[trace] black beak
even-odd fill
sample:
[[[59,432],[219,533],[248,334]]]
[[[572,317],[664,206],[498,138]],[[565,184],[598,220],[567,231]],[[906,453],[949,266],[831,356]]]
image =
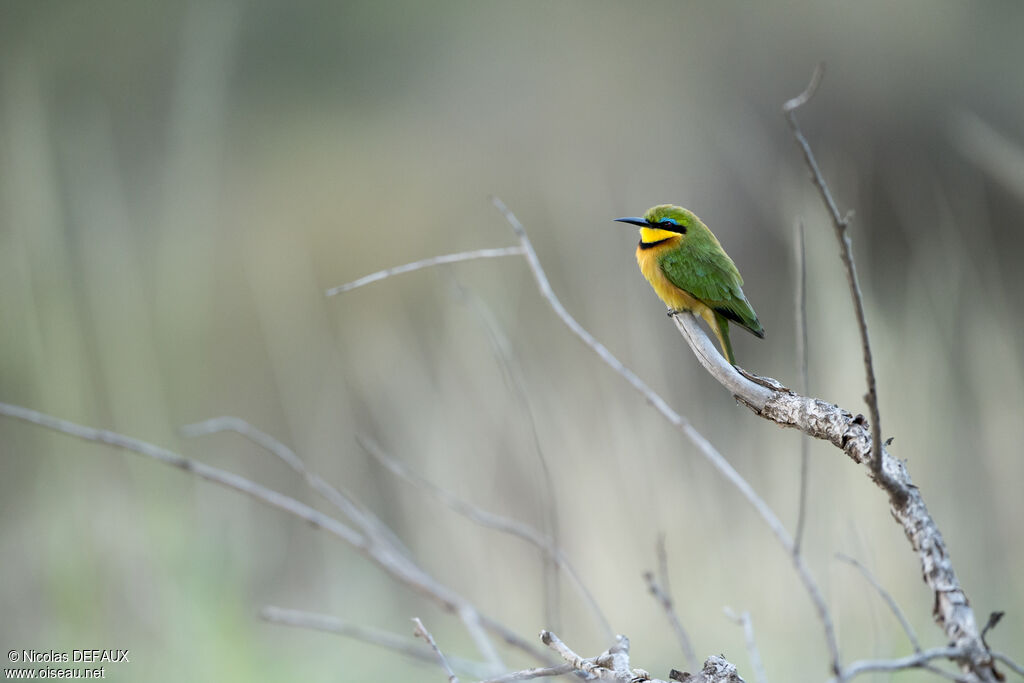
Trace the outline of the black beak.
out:
[[[642,218],[636,217],[624,217],[620,218],[614,219],[615,222],[621,222],[639,226],[649,226],[648,222]]]

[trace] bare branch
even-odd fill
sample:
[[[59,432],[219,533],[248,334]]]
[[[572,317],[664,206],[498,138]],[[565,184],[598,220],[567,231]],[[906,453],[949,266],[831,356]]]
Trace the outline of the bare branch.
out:
[[[597,671],[603,668],[598,665],[592,660],[586,660],[579,656],[560,640],[556,634],[546,630],[540,631],[540,638],[542,642],[553,650],[575,670],[585,673],[597,678],[603,678]]]
[[[922,649],[916,634],[914,630],[896,601],[877,579],[865,566],[855,559],[841,553],[836,553],[837,559],[848,563],[857,568],[868,582],[872,585],[887,604],[902,626],[916,653],[920,653]]]
[[[656,580],[654,572],[646,571],[643,576],[649,591],[655,598],[661,606],[679,642],[680,648],[687,661],[687,665],[692,669],[697,669],[699,665],[692,643],[675,609],[668,582],[667,556],[664,535],[660,533],[656,547],[658,561],[659,575]]]
[[[741,377],[746,384],[737,381],[738,371],[715,351],[703,330],[692,314],[675,315],[676,323],[698,357],[712,375],[731,391],[738,386],[742,393],[733,395],[760,416],[784,426],[797,428],[809,436],[828,441],[843,451],[856,463],[867,466],[871,478],[888,490],[874,474],[870,433],[862,416],[856,416],[830,403],[793,393],[771,378],[758,378],[762,385]],[[904,529],[921,563],[925,582],[935,594],[936,606],[934,618],[960,653],[966,653],[972,669],[983,680],[989,680],[991,659],[980,639],[972,610],[958,580],[943,539],[904,463],[890,456],[882,445],[881,450],[885,476],[899,494],[889,496],[891,512]],[[766,386],[775,387],[767,401],[763,398]]]
[[[663,532],[658,537],[656,548],[658,578],[656,583],[653,575],[649,572],[645,574],[649,590],[661,604],[680,644],[680,648],[686,658],[688,666],[695,670],[700,666],[692,642],[679,617],[674,605],[669,578],[668,559],[665,536]]]
[[[802,221],[798,220],[796,224],[796,245],[797,281],[795,293],[796,335],[796,353],[799,370],[799,389],[805,396],[808,392],[808,341],[806,307],[806,260],[804,226]],[[800,439],[800,476],[797,525],[794,534],[794,553],[799,555],[805,526],[809,473],[809,438],[804,434]]]
[[[335,507],[365,533],[371,541],[380,536],[386,536],[388,541],[400,554],[408,556],[408,552],[400,541],[389,528],[378,517],[361,505],[348,493],[332,485],[307,468],[303,461],[291,448],[240,418],[231,416],[222,416],[181,427],[181,433],[188,437],[195,437],[227,431],[235,432],[256,444],[280,459],[305,480],[310,487]]]
[[[409,467],[385,453],[375,441],[358,434],[355,439],[369,454],[395,475],[432,495],[457,513],[484,527],[517,537],[538,548],[564,570],[596,617],[605,629],[611,631],[610,627],[593,595],[586,586],[564,552],[554,544],[552,540],[527,524],[489,512],[459,498],[413,471]]]
[[[687,661],[688,666],[693,669],[697,668],[699,664],[691,642],[676,612],[671,597],[656,580],[653,572],[648,571],[643,574],[648,590],[655,598],[661,606],[665,613],[667,618],[675,633],[681,649]]]
[[[299,518],[317,528],[323,529],[365,553],[368,548],[368,541],[364,536],[345,524],[296,500],[237,475],[182,456],[167,449],[111,431],[84,426],[29,409],[0,402],[0,414],[15,418],[84,440],[101,443],[140,454],[192,474],[200,478],[243,493],[263,503]]]
[[[671,316],[679,331],[684,337],[702,366],[735,396],[739,396],[756,407],[765,405],[773,395],[773,389],[786,389],[781,385],[769,386],[752,381],[750,377],[754,376],[726,362],[691,314],[684,312],[676,312]]]
[[[430,258],[379,271],[342,285],[326,290],[326,296],[332,296],[349,291],[368,284],[382,280],[388,277],[438,265],[447,264],[470,260],[522,255],[522,247],[511,246],[513,247],[493,248],[449,254]]]
[[[389,527],[380,520],[374,513],[357,503],[352,496],[331,485],[306,467],[304,463],[292,449],[243,420],[235,417],[220,417],[181,428],[186,436],[196,436],[225,431],[233,431],[249,439],[278,457],[304,478],[308,485],[342,512],[363,532],[371,547],[371,551],[382,557],[387,556],[391,562],[400,562],[410,565],[409,570],[422,574],[424,573],[414,566],[406,548]],[[462,620],[481,653],[497,671],[505,667],[493,644],[484,632],[475,609],[466,602],[454,608]]]
[[[629,640],[624,635],[617,636],[617,644],[597,657],[584,659],[563,642],[554,633],[545,630],[540,633],[541,640],[569,664],[571,671],[575,671],[588,680],[601,680],[616,681],[620,683],[667,683],[660,679],[652,678],[648,672],[641,669],[631,668],[629,656]],[[744,683],[737,671],[736,667],[720,656],[713,656],[706,659],[702,670],[695,675],[681,673],[674,670],[670,675],[670,679],[685,681],[689,683]]]
[[[962,663],[983,680],[993,680],[992,661],[979,635],[973,613],[958,582],[937,527],[927,512],[918,490],[912,484],[902,463],[896,462],[886,453],[882,440],[876,383],[864,306],[848,231],[849,219],[841,215],[819,168],[811,148],[796,119],[795,111],[812,97],[821,79],[823,67],[819,64],[805,93],[786,102],[783,111],[832,220],[847,278],[860,334],[867,386],[866,400],[870,415],[870,437],[858,439],[859,457],[854,460],[868,463],[874,480],[887,491],[893,513],[903,526],[914,548],[920,554],[926,582],[936,593],[935,618],[955,647],[970,654]],[[842,440],[836,444],[850,454],[849,441]],[[864,432],[863,418],[852,420]],[[807,399],[798,402],[806,407]]]
[[[697,675],[684,679],[689,683],[745,683],[739,675],[736,667],[721,656],[711,656],[706,659],[703,668]]]
[[[441,665],[448,675],[449,683],[458,683],[458,679],[448,662],[443,653],[437,645],[431,633],[425,627],[420,619],[417,617],[412,620],[416,627],[414,630],[414,635],[421,638],[426,641],[435,654]]]
[[[571,664],[564,664],[554,667],[535,668],[512,672],[495,678],[490,678],[480,683],[512,683],[516,681],[529,680],[537,678],[560,676],[575,671]]]
[[[783,109],[787,114],[802,106],[808,102],[816,92],[824,75],[824,63],[819,63],[812,74],[811,80],[805,90],[795,97],[789,100],[783,105]]]
[[[937,659],[946,659],[953,660],[962,658],[966,654],[957,647],[944,647],[925,650],[906,657],[887,660],[864,660],[851,663],[844,671],[844,679],[849,680],[859,675],[872,672],[893,672],[923,667],[928,663]]]
[[[544,653],[509,629],[495,620],[478,613],[472,603],[451,589],[439,583],[414,563],[380,538],[369,539],[347,525],[294,499],[250,481],[236,474],[218,469],[149,443],[114,432],[88,427],[15,405],[0,403],[0,414],[15,418],[78,438],[128,450],[178,468],[204,479],[244,493],[259,501],[288,513],[311,524],[314,528],[323,529],[349,544],[391,576],[449,611],[459,615],[474,614],[473,622],[504,640],[507,644],[522,650],[546,665],[550,659]]]
[[[391,632],[353,624],[332,616],[270,606],[266,606],[259,613],[260,618],[271,623],[337,634],[370,644],[382,647],[406,656],[423,661],[435,663],[437,658],[433,650],[415,641],[395,634]],[[494,670],[489,666],[477,662],[456,657],[448,657],[453,668],[475,678],[486,678]]]
[[[824,65],[819,63],[814,72],[810,83],[802,94],[784,103],[783,110],[795,138],[800,147],[827,209],[831,215],[836,236],[839,242],[841,259],[844,265],[860,333],[867,386],[866,400],[869,410],[871,422],[872,443],[879,447],[882,441],[875,375],[863,300],[852,251],[852,244],[848,234],[849,218],[841,216],[827,184],[824,179],[810,146],[803,134],[795,117],[796,109],[806,104],[815,93],[823,75]],[[898,488],[889,486],[883,470],[882,451],[880,447],[872,465],[876,476],[890,491],[890,495],[898,495]]]
[[[748,377],[722,357],[692,314],[680,312],[672,316],[678,328],[688,342],[701,364],[742,402],[755,409],[759,402],[763,408],[781,390],[789,391],[773,380],[767,380],[762,384],[751,381]],[[751,490],[747,500],[759,501],[764,510],[761,514],[785,550],[791,554],[793,564],[815,608],[822,623],[831,659],[831,667],[834,674],[839,675],[841,668],[839,650],[834,628],[824,597],[800,555],[794,552],[793,542],[776,516],[736,472],[737,481],[732,482],[746,495],[744,487]],[[726,462],[726,466],[733,472],[731,466]],[[725,475],[732,481],[732,477]]]
[[[994,651],[990,651],[991,656],[995,659],[1003,663],[1020,676],[1024,678],[1024,668],[1006,655],[1000,652]]]
[[[670,601],[672,596],[668,562],[667,545],[665,532],[658,533],[655,547],[657,562],[657,578],[661,588]]]
[[[629,651],[629,639],[621,635],[617,636],[616,644],[597,657],[586,659],[582,658],[550,631],[545,630],[540,633],[541,641],[560,655],[573,669],[594,679],[616,681],[624,683],[637,683],[641,681],[652,681],[656,683],[664,683],[652,678],[645,670],[630,668]]]
[[[995,628],[1005,615],[1005,612],[1001,611],[995,611],[990,614],[988,621],[981,631],[980,636],[984,643],[987,634],[994,628]]]
[[[737,615],[731,608],[726,607],[724,611],[727,617],[742,627],[744,634],[745,643],[750,661],[757,683],[767,683],[767,676],[757,647],[751,618],[749,612],[745,611]]]

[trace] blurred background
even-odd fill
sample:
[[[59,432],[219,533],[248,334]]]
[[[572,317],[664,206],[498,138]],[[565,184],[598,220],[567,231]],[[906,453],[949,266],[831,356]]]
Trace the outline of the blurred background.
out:
[[[634,663],[662,676],[686,663],[640,575],[655,565],[655,541],[665,533],[674,597],[700,658],[723,652],[752,680],[742,633],[722,609],[749,610],[770,680],[824,680],[829,673],[821,628],[788,560],[749,505],[659,416],[552,315],[520,258],[471,262],[409,274],[328,299],[323,291],[379,269],[443,253],[514,244],[514,236],[487,196],[500,195],[526,226],[556,291],[573,315],[708,437],[793,529],[797,514],[800,437],[750,415],[703,372],[635,266],[635,231],[610,220],[666,201],[691,207],[713,229],[738,265],[768,338],[732,335],[741,366],[797,384],[794,322],[795,224],[806,224],[810,393],[866,413],[858,336],[832,230],[780,111],[823,59],[829,68],[817,97],[798,114],[842,210],[854,210],[853,238],[877,362],[883,431],[925,495],[981,623],[993,609],[1008,612],[988,642],[1021,658],[1024,639],[1024,551],[1020,539],[1024,386],[1020,313],[1024,211],[1024,6],[1011,2],[628,3],[608,2],[4,2],[0,19],[0,400],[145,439],[328,509],[283,464],[233,434],[184,439],[180,426],[218,415],[238,415],[293,447],[313,469],[378,513],[436,578],[530,639],[547,623],[540,555],[519,540],[480,528],[386,471],[355,442],[359,434],[460,498],[543,529],[555,520],[561,544],[616,629],[632,639]],[[267,604],[320,612],[407,635],[419,615],[449,655],[476,656],[462,625],[326,534],[239,495],[129,453],[79,441],[0,418],[0,643],[11,649],[130,648],[132,663],[107,670],[112,680],[442,680],[442,671],[348,639],[261,622],[257,610]],[[926,646],[944,645],[918,565],[881,492],[835,447],[812,443],[805,553],[832,607],[845,659],[900,656],[912,651],[897,622],[856,570],[833,558],[838,551],[863,561],[898,600]],[[562,582],[558,634],[589,656],[610,645],[575,592]]]

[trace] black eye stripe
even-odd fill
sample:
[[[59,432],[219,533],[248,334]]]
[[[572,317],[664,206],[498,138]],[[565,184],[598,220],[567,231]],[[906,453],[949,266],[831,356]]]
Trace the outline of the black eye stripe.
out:
[[[663,229],[670,231],[677,232],[681,234],[686,234],[686,226],[676,223],[670,220],[663,220],[658,222],[658,226]]]

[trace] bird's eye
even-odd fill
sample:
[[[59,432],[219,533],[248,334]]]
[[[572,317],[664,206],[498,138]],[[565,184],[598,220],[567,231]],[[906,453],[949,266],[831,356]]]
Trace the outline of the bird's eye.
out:
[[[686,230],[685,226],[681,225],[672,219],[666,218],[659,221],[658,225],[663,229],[684,234],[685,234]]]

